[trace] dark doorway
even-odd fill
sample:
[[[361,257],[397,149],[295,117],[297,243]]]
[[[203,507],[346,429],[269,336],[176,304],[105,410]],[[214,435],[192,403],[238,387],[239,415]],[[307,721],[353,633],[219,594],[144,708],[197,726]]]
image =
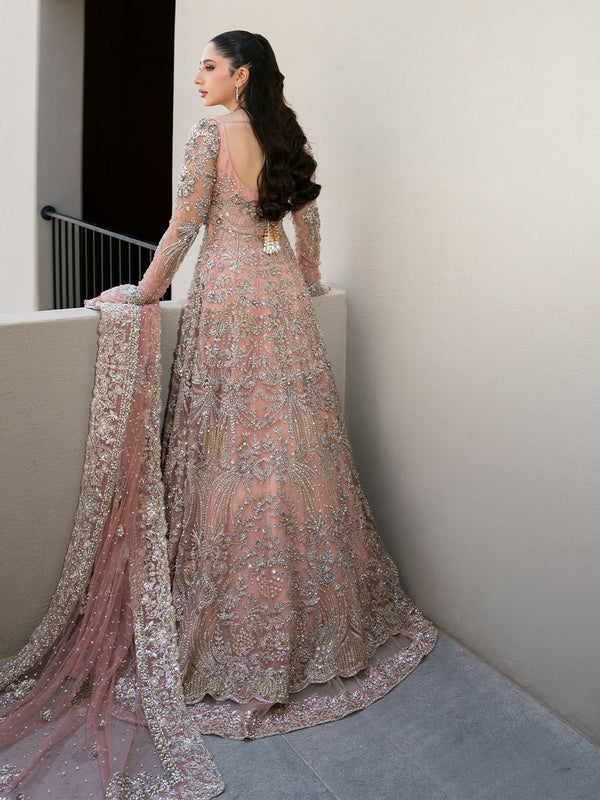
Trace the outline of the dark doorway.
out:
[[[86,221],[147,241],[157,243],[168,224],[171,206],[174,28],[175,0],[152,2],[137,0],[85,0],[85,38],[82,215]]]

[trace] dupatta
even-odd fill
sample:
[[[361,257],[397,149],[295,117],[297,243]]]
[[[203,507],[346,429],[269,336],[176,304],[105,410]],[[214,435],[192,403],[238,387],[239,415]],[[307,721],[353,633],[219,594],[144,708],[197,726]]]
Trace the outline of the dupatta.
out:
[[[96,373],[78,510],[61,577],[48,610],[23,649],[0,670],[0,798],[35,800],[42,797],[97,798],[102,795],[108,800],[204,800],[218,795],[225,788],[214,762],[184,704],[178,663],[174,613],[172,608],[166,549],[166,526],[160,464],[160,310],[157,304],[140,306],[106,303],[101,305]]]

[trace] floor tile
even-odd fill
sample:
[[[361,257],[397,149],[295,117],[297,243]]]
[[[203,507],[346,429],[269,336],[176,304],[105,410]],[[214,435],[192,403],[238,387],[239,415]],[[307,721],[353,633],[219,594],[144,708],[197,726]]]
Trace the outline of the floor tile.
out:
[[[253,742],[226,741],[217,737],[205,737],[228,786],[222,800],[600,800],[600,750],[527,695],[447,637],[440,635],[436,648],[405,681],[371,707],[336,722]]]
[[[378,729],[380,734],[389,738],[407,758],[411,759],[452,797],[462,800],[538,800],[570,800],[588,792],[590,784],[600,786],[600,750],[550,714],[546,709],[445,637],[440,638],[440,648],[419,675],[419,670],[381,701],[363,712]],[[598,789],[590,798],[598,800],[600,793]]]
[[[285,738],[337,797],[344,800],[400,800],[450,800],[439,784],[420,768],[418,764],[404,755],[386,738],[381,736],[373,724],[358,713],[337,722],[287,734]]]
[[[286,741],[284,736],[276,736],[254,741],[235,741],[225,740],[215,736],[204,736],[205,742],[212,753],[226,786],[225,792],[218,797],[223,800],[339,800],[325,785]]]

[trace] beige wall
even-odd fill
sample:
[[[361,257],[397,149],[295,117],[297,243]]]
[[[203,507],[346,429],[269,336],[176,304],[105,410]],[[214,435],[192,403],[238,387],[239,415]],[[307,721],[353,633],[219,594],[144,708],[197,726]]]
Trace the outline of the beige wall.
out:
[[[80,212],[84,2],[79,0],[9,0],[2,5],[2,24],[0,28],[0,52],[2,119],[0,130],[0,239],[2,243],[0,313],[52,308],[51,225],[39,216],[42,205],[51,204],[64,213],[78,216]]]
[[[44,614],[57,583],[72,528],[79,492],[96,354],[98,314],[85,308],[23,314],[0,314],[0,431],[0,536],[2,557],[0,561],[0,658],[14,654],[27,640],[34,627]],[[337,291],[313,301],[330,356],[337,385],[343,398],[345,375],[346,299],[344,293]],[[172,301],[162,304],[163,408],[166,401],[171,366],[183,302]]]
[[[407,589],[439,625],[596,740],[600,740],[600,578],[598,413],[600,376],[597,265],[600,248],[600,5],[594,0],[421,1],[398,0],[290,3],[231,0],[220,7],[179,0],[176,31],[175,151],[178,162],[186,129],[204,112],[191,82],[205,41],[222,30],[240,27],[264,33],[273,43],[286,79],[286,92],[315,147],[321,170],[325,278],[349,293],[348,417],[360,471],[384,538],[398,562]]]
[[[37,61],[40,0],[11,0],[2,5],[2,23],[0,27],[0,59],[2,114],[0,129],[0,233],[2,259],[0,266],[2,289],[0,293],[0,312],[20,310],[27,311],[37,309],[37,242],[34,200],[36,195],[37,97]]]

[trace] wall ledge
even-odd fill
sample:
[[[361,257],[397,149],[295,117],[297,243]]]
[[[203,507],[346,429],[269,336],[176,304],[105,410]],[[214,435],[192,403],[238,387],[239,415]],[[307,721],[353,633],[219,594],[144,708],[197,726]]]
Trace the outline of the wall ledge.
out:
[[[98,312],[77,307],[73,309],[5,314],[0,315],[0,412],[4,422],[0,430],[0,506],[3,510],[1,541],[3,557],[0,561],[0,659],[18,651],[45,612],[58,580],[71,532],[78,499],[96,361]],[[313,301],[340,393],[343,398],[345,375],[346,298],[344,291],[333,290]],[[185,300],[161,302],[162,321],[163,409],[165,404],[181,314]]]

